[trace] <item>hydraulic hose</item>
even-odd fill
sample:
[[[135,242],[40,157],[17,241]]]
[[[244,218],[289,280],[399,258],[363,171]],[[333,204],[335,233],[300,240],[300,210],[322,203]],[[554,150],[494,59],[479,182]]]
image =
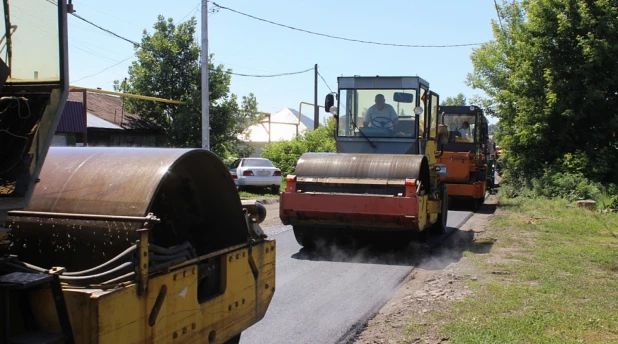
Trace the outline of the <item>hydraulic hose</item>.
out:
[[[124,282],[133,280],[134,276],[135,276],[135,272],[131,272],[124,275],[116,277],[116,278],[103,282],[100,284],[103,285],[114,284]]]
[[[149,244],[148,247],[149,251],[159,254],[164,255],[173,255],[179,252],[190,248],[191,244],[189,242],[185,242],[177,246],[170,248],[164,248],[153,244]]]
[[[177,258],[183,257],[187,259],[188,260],[192,258],[191,254],[187,249],[187,251],[176,253],[178,254],[170,255],[162,255],[152,254],[149,256],[149,260],[155,262],[164,262],[176,259]]]
[[[89,274],[103,269],[112,265],[117,262],[122,260],[122,258],[127,258],[137,249],[137,245],[133,245],[115,257],[108,261],[100,265],[90,269],[74,272],[66,272],[61,275],[64,276],[79,276]]]
[[[93,273],[104,268],[112,266],[115,263],[127,257],[136,250],[136,245],[133,245],[115,257],[108,261],[102,264],[91,269],[73,272],[64,272],[61,276],[79,276]],[[36,266],[28,263],[15,260],[8,263],[13,266],[17,265],[23,267],[42,273],[47,273],[48,269]]]
[[[126,262],[113,269],[99,274],[86,276],[65,276],[61,275],[59,276],[61,281],[71,284],[92,284],[96,283],[101,279],[106,279],[115,278],[118,273],[126,273],[134,269],[134,262]]]

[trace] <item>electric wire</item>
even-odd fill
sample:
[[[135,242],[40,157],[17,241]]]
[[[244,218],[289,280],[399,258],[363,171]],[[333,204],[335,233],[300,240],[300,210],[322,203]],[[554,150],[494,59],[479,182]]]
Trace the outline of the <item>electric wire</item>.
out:
[[[225,73],[233,75],[248,77],[259,77],[263,78],[270,77],[275,77],[293,75],[305,73],[314,69],[313,67],[312,67],[305,70],[294,72],[276,74],[264,75],[244,74],[240,73],[236,73],[227,71],[222,71]],[[214,71],[212,72],[218,71],[213,69],[209,69],[209,71]]]
[[[102,70],[94,74],[80,78],[71,82],[75,83],[88,78],[98,75],[120,64],[126,61],[135,56],[135,54],[134,54],[130,56],[110,66],[109,66]]]
[[[384,43],[361,40],[341,37],[325,34],[310,31],[278,23],[241,12],[227,7],[225,7],[213,2],[213,5],[219,8],[223,9],[254,19],[275,25],[315,35],[336,39],[347,41],[369,44],[388,46],[404,47],[413,48],[445,48],[460,47],[480,45],[483,43],[469,43],[463,44],[441,45],[416,45],[406,44]]]
[[[331,93],[333,92],[332,90],[322,75],[318,72],[318,74]]]
[[[116,37],[132,44],[135,46],[140,46],[140,44],[127,38],[115,33],[110,30],[104,28],[84,18],[79,15],[74,13],[70,13],[70,14],[83,21],[103,31]],[[58,4],[52,0],[45,0],[48,2],[56,6],[58,6]]]

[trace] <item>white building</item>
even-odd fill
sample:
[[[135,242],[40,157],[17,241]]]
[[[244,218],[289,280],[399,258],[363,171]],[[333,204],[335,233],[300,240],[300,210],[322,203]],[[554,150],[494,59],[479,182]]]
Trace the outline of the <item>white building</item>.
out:
[[[247,130],[240,138],[245,144],[254,147],[255,149],[251,157],[259,157],[262,149],[267,143],[293,139],[307,130],[313,130],[313,120],[303,114],[299,122],[299,112],[289,108],[285,108],[263,119],[257,124],[250,127]]]

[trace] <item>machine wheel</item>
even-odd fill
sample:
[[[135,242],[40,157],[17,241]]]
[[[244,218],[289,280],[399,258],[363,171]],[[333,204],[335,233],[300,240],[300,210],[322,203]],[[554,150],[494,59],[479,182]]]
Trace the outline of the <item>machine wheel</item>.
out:
[[[480,198],[478,199],[474,199],[472,204],[473,210],[474,212],[478,211],[480,207],[484,204],[484,198]]]
[[[298,244],[308,249],[315,248],[315,235],[314,231],[307,227],[293,226],[293,230],[296,240]]]
[[[432,234],[436,235],[437,234],[441,234],[445,232],[447,227],[448,210],[449,206],[448,195],[448,190],[446,184],[441,184],[441,197],[442,201],[441,208],[441,212],[438,216],[437,222],[433,224],[430,229]]]

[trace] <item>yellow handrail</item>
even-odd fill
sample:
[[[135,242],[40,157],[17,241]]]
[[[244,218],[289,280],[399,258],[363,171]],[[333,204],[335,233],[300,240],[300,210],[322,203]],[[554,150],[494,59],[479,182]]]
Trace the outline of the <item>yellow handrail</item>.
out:
[[[180,101],[148,96],[139,95],[126,93],[116,92],[89,88],[74,86],[68,86],[72,90],[85,90],[89,92],[105,94],[118,96],[138,99],[155,101],[160,102],[175,104],[185,104],[185,102]]]

